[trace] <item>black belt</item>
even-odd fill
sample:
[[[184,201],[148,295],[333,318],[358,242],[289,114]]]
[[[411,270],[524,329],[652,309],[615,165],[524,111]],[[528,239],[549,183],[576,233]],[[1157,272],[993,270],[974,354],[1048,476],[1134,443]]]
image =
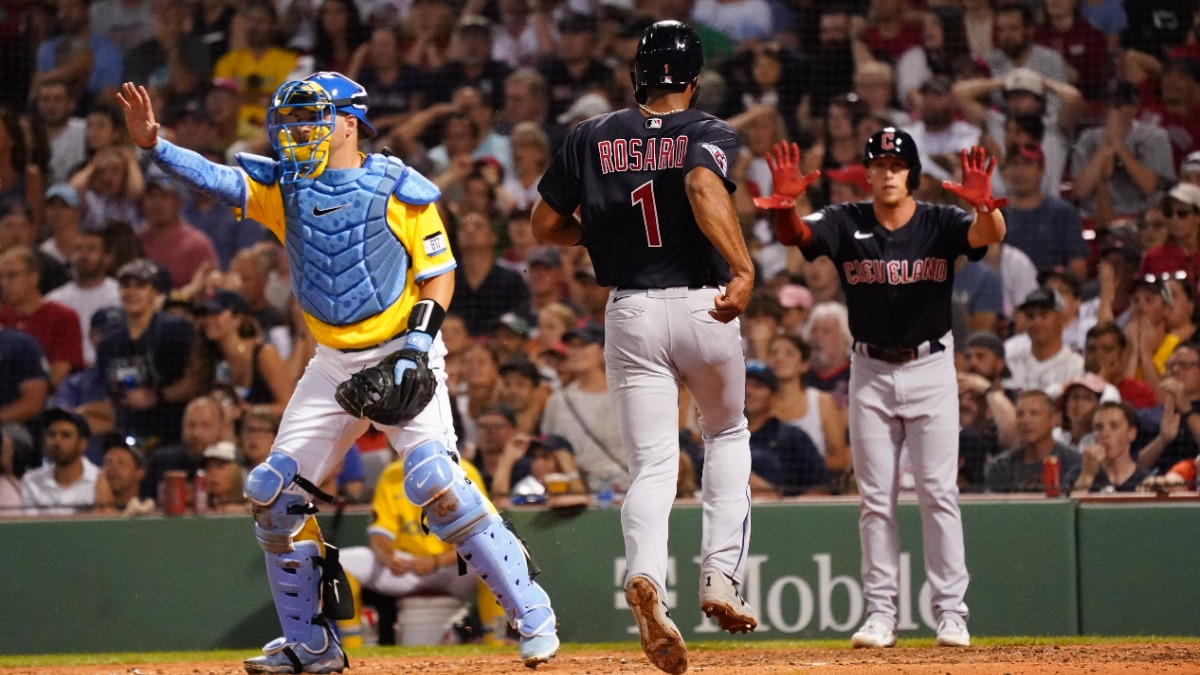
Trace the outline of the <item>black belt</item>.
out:
[[[917,359],[921,355],[921,349],[926,343],[913,347],[884,347],[861,342],[854,342],[854,352],[878,360],[893,364],[905,364]],[[945,346],[938,340],[928,340],[928,355],[945,351]]]
[[[392,341],[406,334],[407,332],[407,328],[392,336],[373,344],[361,347],[347,348],[339,348],[339,351],[346,353],[356,353],[370,350]]]
[[[617,286],[613,289],[618,292],[625,291],[663,290],[666,288],[678,288],[676,287],[655,287],[651,288],[643,287]],[[710,284],[695,285],[687,286],[688,290],[715,289],[719,287],[717,283],[712,283]]]

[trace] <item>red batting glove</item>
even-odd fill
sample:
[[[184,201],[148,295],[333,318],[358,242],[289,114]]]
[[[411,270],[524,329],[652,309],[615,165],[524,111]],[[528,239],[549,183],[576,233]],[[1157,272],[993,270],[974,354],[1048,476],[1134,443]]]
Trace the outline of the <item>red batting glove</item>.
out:
[[[969,152],[966,148],[961,151],[962,183],[958,184],[943,180],[942,187],[965,201],[981,213],[987,213],[1008,205],[1008,198],[993,199],[991,195],[991,179],[995,165],[995,159],[987,157],[985,149],[980,146],[973,146]]]
[[[771,172],[774,194],[769,197],[754,197],[755,206],[761,209],[791,209],[795,202],[820,175],[819,170],[806,175],[801,172],[801,153],[797,144],[780,140],[765,157]]]

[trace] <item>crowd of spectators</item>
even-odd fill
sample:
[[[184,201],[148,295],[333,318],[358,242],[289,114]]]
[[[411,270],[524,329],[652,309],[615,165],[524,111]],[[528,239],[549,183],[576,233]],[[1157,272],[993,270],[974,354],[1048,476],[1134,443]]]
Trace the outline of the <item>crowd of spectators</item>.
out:
[[[528,222],[539,179],[568,131],[585,118],[632,105],[629,65],[645,25],[675,18],[698,26],[707,59],[698,105],[731,121],[744,147],[729,169],[738,215],[758,269],[756,293],[742,321],[756,497],[854,492],[846,435],[846,392],[853,344],[834,266],[780,246],[750,198],[773,192],[763,152],[781,138],[801,143],[805,167],[824,174],[797,206],[802,212],[869,194],[861,153],[866,137],[886,125],[905,127],[921,150],[920,200],[953,204],[940,181],[957,179],[959,151],[979,143],[999,160],[992,190],[1007,198],[1008,237],[981,261],[956,266],[954,341],[960,364],[961,484],[965,491],[1041,490],[1045,458],[1059,458],[1062,490],[1123,491],[1142,485],[1194,487],[1200,420],[1200,347],[1194,334],[1200,251],[1200,6],[1193,0],[565,0],[246,0],[0,0],[0,285],[0,509],[10,514],[94,509],[133,512],[161,507],[163,473],[206,471],[211,509],[241,508],[240,472],[262,460],[314,343],[289,289],[288,256],[263,228],[164,177],[130,144],[114,96],[125,79],[150,88],[164,137],[219,161],[272,152],[263,125],[270,96],[281,82],[325,69],[342,71],[367,87],[376,137],[361,149],[390,152],[436,181],[458,264],[455,295],[442,331],[459,445],[500,502],[525,500],[546,475],[564,476],[568,491],[617,494],[628,481],[604,374],[604,313],[607,297],[582,250],[537,246]],[[325,488],[362,502],[393,455],[379,433],[366,433]],[[704,467],[694,410],[681,390],[679,496],[692,496]]]

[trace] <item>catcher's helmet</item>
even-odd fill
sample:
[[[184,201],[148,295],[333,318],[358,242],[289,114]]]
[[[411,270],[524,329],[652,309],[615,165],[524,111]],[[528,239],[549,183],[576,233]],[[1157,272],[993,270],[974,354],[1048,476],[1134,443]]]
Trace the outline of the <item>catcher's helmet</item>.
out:
[[[671,88],[681,90],[696,81],[704,64],[700,38],[693,28],[679,21],[658,21],[646,28],[639,43],[630,73],[636,100],[640,103],[645,103],[647,96],[646,88],[651,86]]]
[[[368,100],[367,92],[364,87],[353,80],[337,72],[321,71],[308,76],[305,81],[317,83],[330,97],[337,112],[351,115],[357,118],[364,137],[373,138],[377,134],[376,130],[367,118]]]
[[[898,157],[906,163],[909,169],[907,185],[910,191],[916,190],[920,183],[921,163],[915,142],[911,135],[902,130],[891,127],[887,127],[876,132],[872,135],[866,144],[862,163],[867,167],[873,159],[885,156],[893,156]]]

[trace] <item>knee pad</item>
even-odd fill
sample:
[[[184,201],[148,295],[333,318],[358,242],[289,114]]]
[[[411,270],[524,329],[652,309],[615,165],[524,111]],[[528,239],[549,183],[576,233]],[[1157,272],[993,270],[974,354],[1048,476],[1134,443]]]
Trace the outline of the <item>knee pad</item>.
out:
[[[283,491],[290,487],[298,474],[299,468],[298,463],[290,456],[276,452],[271,452],[264,462],[250,471],[245,481],[244,494],[253,503],[260,506],[271,506]]]
[[[466,480],[464,473],[453,457],[440,442],[431,441],[415,447],[405,459],[405,493],[410,501],[423,509],[430,531],[444,541],[454,544],[476,532],[475,528],[489,513],[485,499],[477,487]]]
[[[259,544],[265,551],[272,553],[288,553],[294,550],[293,539],[303,526],[313,508],[306,494],[298,490],[292,490],[279,495],[268,507],[256,503],[252,505],[252,512],[255,522],[255,534]]]

